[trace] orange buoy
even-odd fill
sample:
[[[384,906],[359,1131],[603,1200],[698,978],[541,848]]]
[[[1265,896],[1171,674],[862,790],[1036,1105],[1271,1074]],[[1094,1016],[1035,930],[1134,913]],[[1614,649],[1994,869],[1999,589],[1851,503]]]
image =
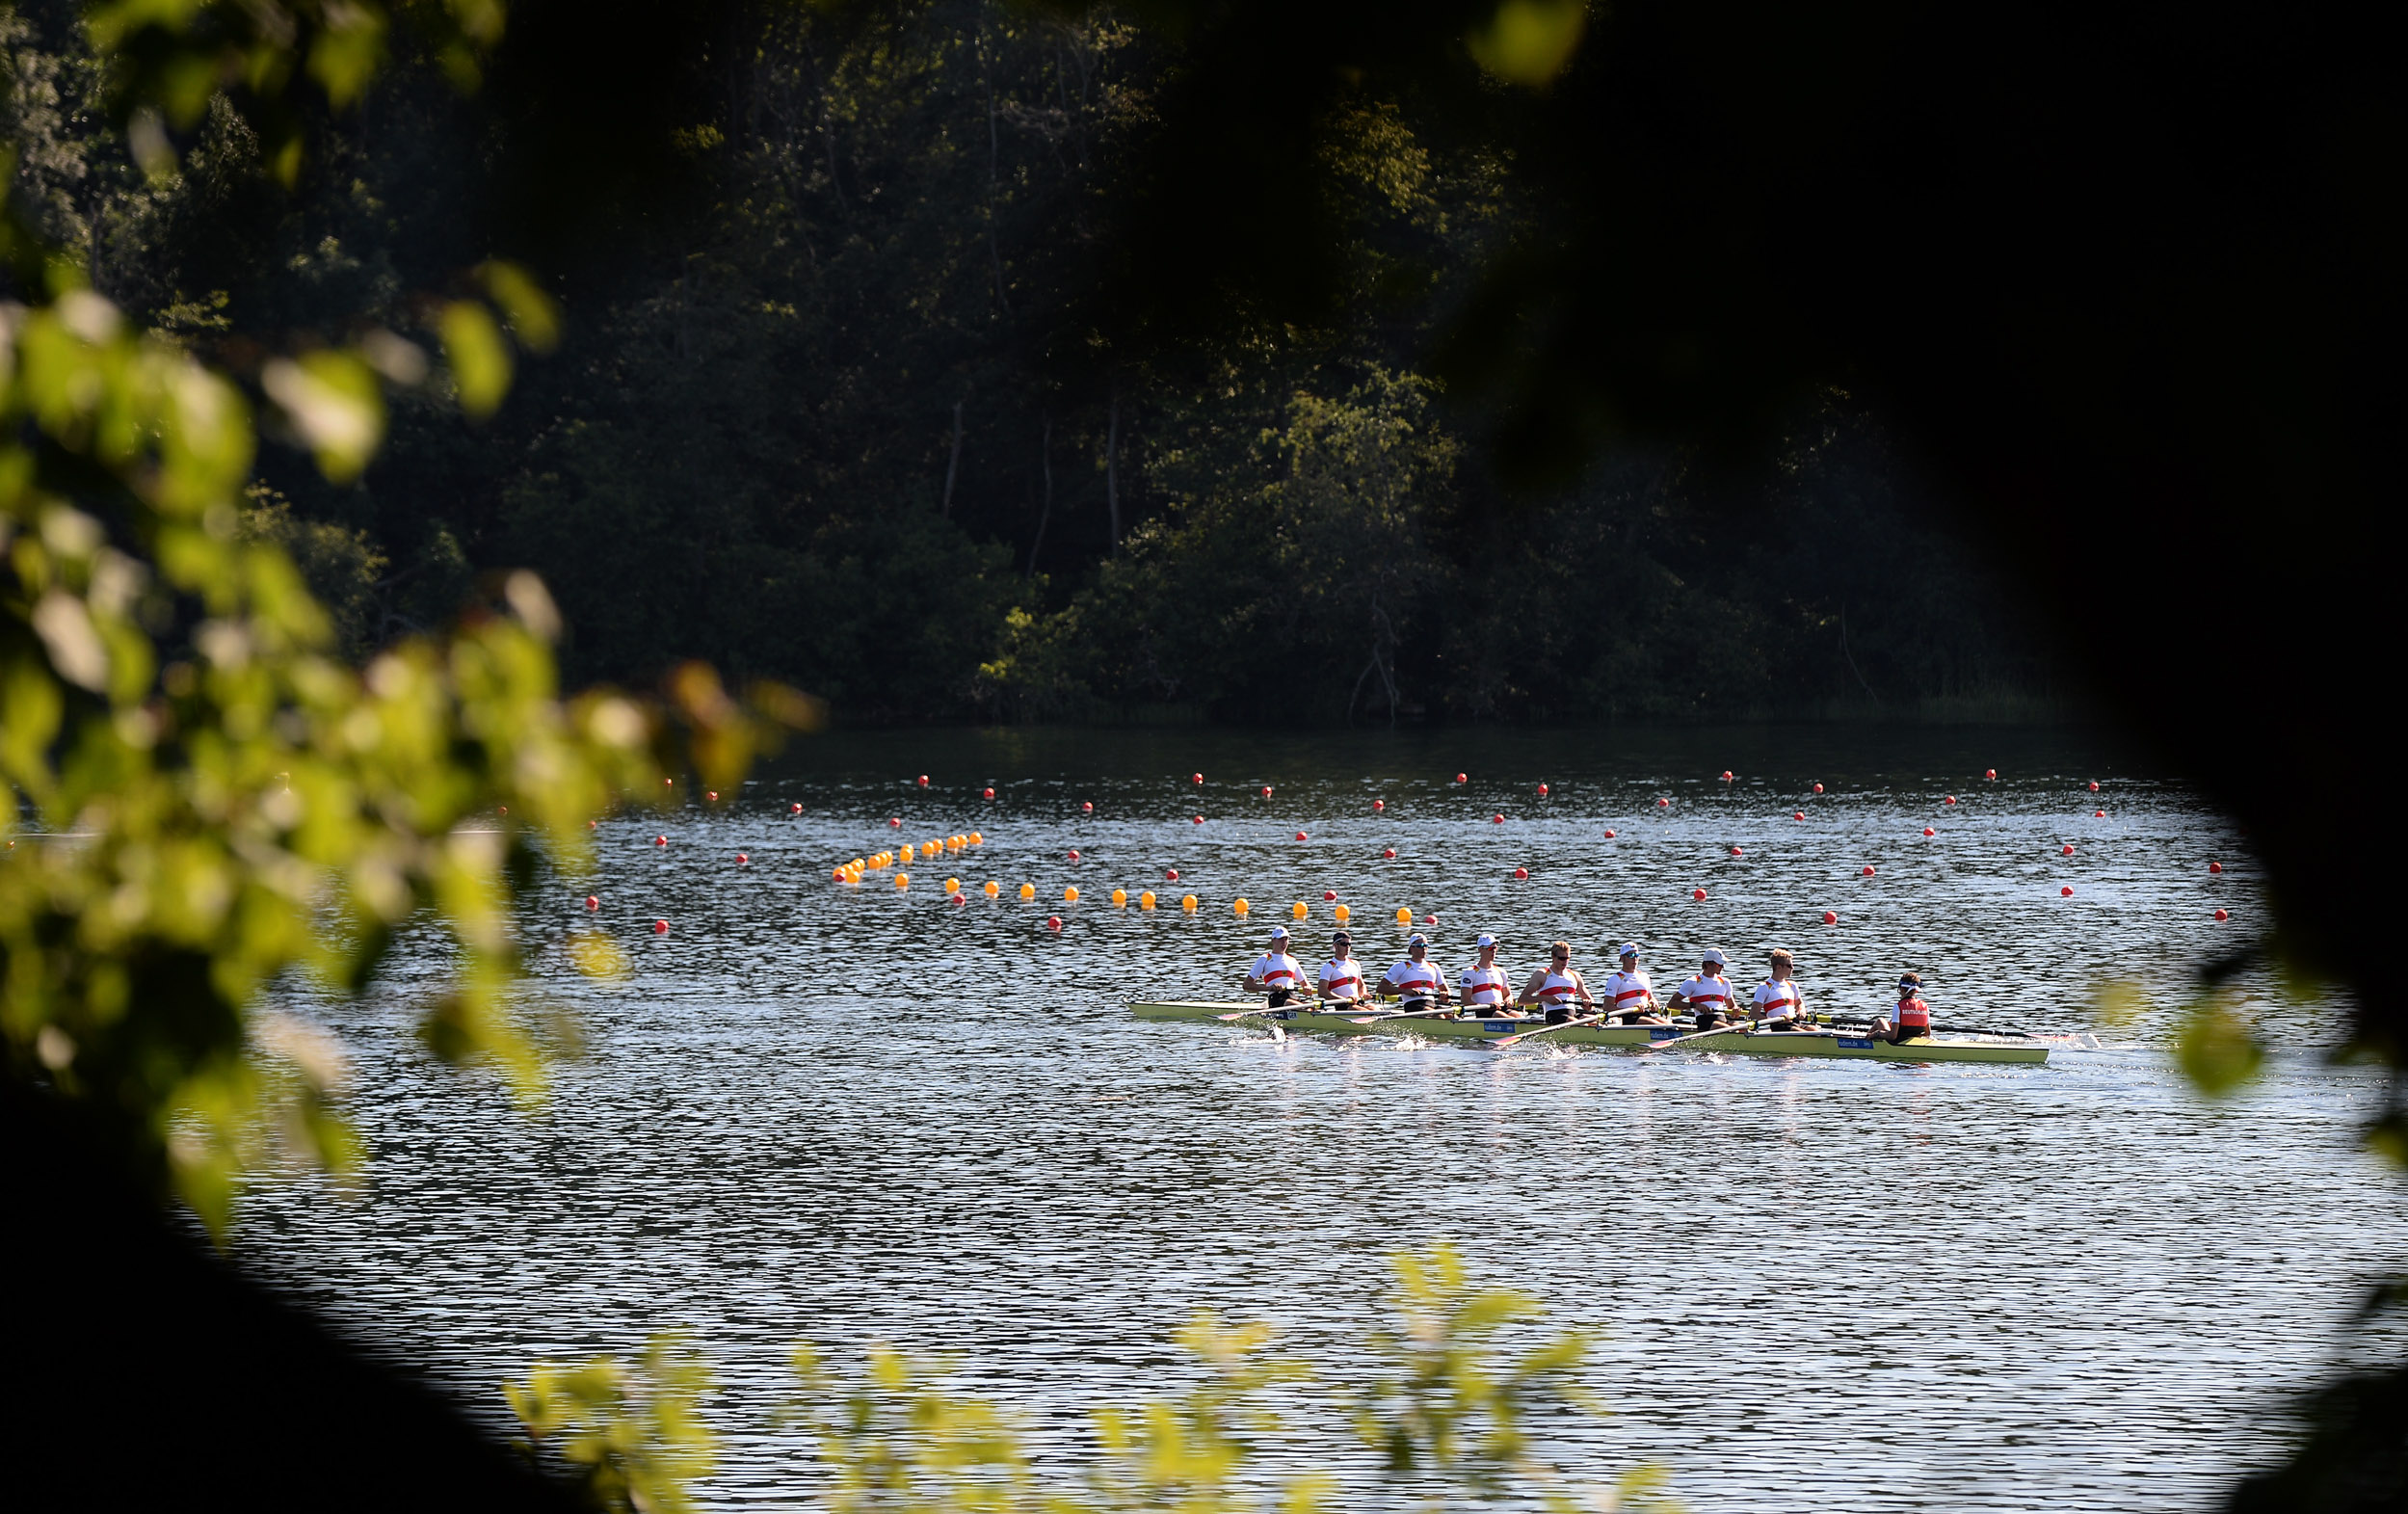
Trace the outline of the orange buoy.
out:
[[[1346,924],[1351,916],[1351,912],[1348,906],[1341,904],[1336,907],[1333,913],[1334,919],[1340,925]]]
[[[1157,897],[1151,890],[1146,890],[1141,892],[1138,899],[1141,910],[1151,910],[1156,907]]]
[[[1065,903],[1076,903],[1079,897],[1079,890],[1074,886],[1065,888],[1063,898]]]
[[[596,895],[589,894],[585,899],[585,906],[590,912],[598,910],[599,901]],[[841,869],[838,874],[841,878]]]
[[[893,887],[898,890],[908,889],[910,881],[908,873],[898,872],[895,876]]]
[[[1117,907],[1125,907],[1127,902],[1127,895],[1125,890],[1117,888],[1110,894],[1111,902]]]
[[[1394,921],[1400,926],[1410,926],[1413,919],[1413,911],[1408,907],[1400,907],[1394,911]]]
[[[1250,902],[1242,896],[1234,899],[1232,903],[1232,912],[1240,916],[1250,913]]]
[[[983,844],[983,834],[974,831],[967,834],[966,840],[969,845],[975,846]]]
[[[2208,865],[2208,871],[2212,875],[2222,873],[2223,869],[2220,863],[2216,862],[2210,862]]]
[[[1296,900],[1291,907],[1291,917],[1301,919],[1307,917],[1309,914],[1309,907],[1305,900]]]
[[[1199,897],[1191,893],[1183,896],[1181,903],[1182,910],[1187,913],[1196,913],[1199,907]]]
[[[1019,897],[1025,900],[1033,899],[1037,893],[1033,883],[1023,883],[1019,890]]]
[[[1701,901],[1707,899],[1707,891],[1702,888],[1697,888],[1692,890],[1692,900]]]
[[[2226,909],[2218,908],[2213,913],[2213,918],[2219,921],[2229,920],[2229,913]]]
[[[983,887],[983,891],[991,898],[1000,894],[1000,886],[998,882],[990,879]]]
[[[944,890],[949,893],[958,892],[961,888],[960,882],[957,877],[948,877],[943,884]]]
[[[652,930],[655,935],[664,935],[668,933],[669,925],[665,919],[657,919],[653,922]]]
[[[1828,925],[1837,923],[1838,917],[1836,912],[1826,910],[1822,916],[1823,923]]]
[[[1517,867],[1513,876],[1518,880],[1525,880],[1529,877],[1529,873],[1526,867]]]

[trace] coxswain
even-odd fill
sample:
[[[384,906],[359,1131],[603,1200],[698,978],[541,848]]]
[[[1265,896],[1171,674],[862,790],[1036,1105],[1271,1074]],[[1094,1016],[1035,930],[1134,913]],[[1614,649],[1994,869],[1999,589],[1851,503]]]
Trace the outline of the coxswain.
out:
[[[1397,996],[1403,1012],[1421,1012],[1437,1008],[1450,997],[1450,991],[1439,969],[1427,960],[1428,941],[1425,935],[1416,932],[1409,938],[1406,956],[1389,968],[1379,984],[1381,992]]]
[[[1658,1024],[1667,1023],[1664,1017],[1654,1012],[1657,1007],[1651,979],[1639,967],[1640,947],[1635,943],[1624,944],[1619,954],[1620,969],[1604,981],[1601,997],[1609,1018],[1621,1020],[1625,1024]]]
[[[1251,968],[1245,980],[1246,992],[1267,994],[1270,1008],[1283,1007],[1302,990],[1304,980],[1303,969],[1297,960],[1288,954],[1289,934],[1284,927],[1274,925],[1268,949]]]
[[[1786,949],[1774,949],[1769,956],[1770,973],[1753,992],[1753,1013],[1759,1028],[1778,1031],[1805,1029],[1811,1023],[1803,1009],[1800,992],[1791,978],[1793,959]]]
[[[1930,1008],[1921,996],[1921,981],[1918,972],[1911,970],[1902,973],[1897,985],[1897,1000],[1892,1014],[1874,1019],[1871,1036],[1894,1045],[1911,1039],[1927,1038],[1931,1035]]]
[[[1462,972],[1459,986],[1465,1009],[1519,1017],[1509,1006],[1512,990],[1506,970],[1496,964],[1496,940],[1485,933],[1478,936],[1476,943],[1478,954],[1476,965]]]
[[[1593,1009],[1595,1003],[1581,974],[1570,966],[1571,949],[1567,942],[1557,941],[1550,945],[1548,967],[1530,972],[1517,1000],[1518,1005],[1542,1007],[1548,1023],[1556,1023],[1571,1018],[1574,1003]]]
[[[1355,1001],[1366,996],[1361,969],[1351,955],[1352,939],[1350,932],[1340,929],[1334,934],[1330,960],[1321,965],[1317,973],[1319,996],[1326,1000]]]
[[[1718,948],[1707,948],[1703,954],[1700,971],[1682,983],[1675,992],[1667,1007],[1670,1013],[1677,1015],[1686,1011],[1694,1013],[1697,1029],[1701,1031],[1721,1027],[1729,1023],[1727,1013],[1733,994],[1732,986],[1722,972],[1729,960]]]

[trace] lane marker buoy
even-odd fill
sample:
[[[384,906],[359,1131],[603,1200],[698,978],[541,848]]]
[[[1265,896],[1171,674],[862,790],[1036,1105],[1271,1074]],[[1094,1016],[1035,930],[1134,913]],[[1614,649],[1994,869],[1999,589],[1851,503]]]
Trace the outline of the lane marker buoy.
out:
[[[1323,896],[1325,902],[1334,902],[1337,897],[1334,890],[1325,890]]]
[[[1824,792],[1824,785],[1819,783],[1815,783],[1813,786],[1812,791],[1816,794],[1820,794]]]
[[[2211,861],[2208,865],[2208,870],[2211,875],[2220,874],[2224,871],[2220,863]]]
[[[1837,913],[1826,909],[1822,916],[1823,923],[1828,925],[1837,923],[1838,917]]]
[[[1392,847],[1385,848],[1384,854],[1384,858],[1388,860],[1392,860],[1397,856],[1396,849]]]
[[[1862,867],[1861,877],[1872,877],[1876,876],[1876,870],[1874,866],[1867,864]]]
[[[666,935],[669,930],[669,925],[666,919],[657,919],[653,922],[652,930],[655,935]]]
[[[2221,921],[2229,919],[2229,913],[2226,909],[2218,908],[2213,913],[2214,919]]]
[[[597,895],[589,894],[585,899],[585,908],[590,912],[598,910],[599,902]]]
[[[1702,888],[1697,888],[1692,890],[1692,898],[1696,901],[1704,901],[1707,897],[1707,891]]]
[[[1529,877],[1529,873],[1526,867],[1517,867],[1513,876],[1518,880],[1525,880]]]
[[[2068,897],[2072,896],[2074,891],[2070,885],[2061,888],[2060,892],[2061,897]]]
[[[1616,830],[1608,829],[1603,832],[1603,837],[1608,839],[1615,838],[1617,835]]]

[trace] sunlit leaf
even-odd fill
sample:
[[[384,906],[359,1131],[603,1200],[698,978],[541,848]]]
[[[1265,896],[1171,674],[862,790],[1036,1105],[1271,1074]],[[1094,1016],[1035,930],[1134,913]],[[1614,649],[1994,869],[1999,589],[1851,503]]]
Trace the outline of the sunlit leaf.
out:
[[[514,334],[530,352],[550,353],[559,339],[558,308],[548,294],[519,265],[492,259],[479,269],[489,295],[502,311]]]
[[[2178,1067],[2196,1089],[2211,1098],[2227,1097],[2254,1079],[2262,1069],[2265,1051],[2250,1028],[2220,994],[2204,995],[2191,1003],[2174,1048]]]
[[[359,476],[383,440],[385,412],[375,373],[362,359],[344,353],[318,351],[295,359],[273,359],[262,369],[261,385],[298,435],[314,453],[321,471],[331,483],[347,483]]]
[[[475,301],[457,301],[446,305],[438,326],[463,410],[475,419],[489,416],[498,408],[509,389],[513,375],[513,360],[501,331],[485,305]]]
[[[1581,40],[1586,24],[1586,0],[1503,0],[1488,24],[1469,34],[1466,44],[1481,67],[1501,80],[1536,89],[1548,85],[1568,66]]]

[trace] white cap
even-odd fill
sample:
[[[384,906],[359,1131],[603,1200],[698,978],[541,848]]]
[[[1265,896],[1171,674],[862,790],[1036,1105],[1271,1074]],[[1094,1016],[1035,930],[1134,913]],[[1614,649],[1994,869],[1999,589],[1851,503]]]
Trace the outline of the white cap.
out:
[[[1724,966],[1728,964],[1728,958],[1719,949],[1710,947],[1706,949],[1702,955],[1702,961],[1719,966]]]
[[[1409,949],[1416,946],[1426,947],[1428,943],[1428,939],[1424,934],[1416,932],[1410,936],[1407,944]]]
[[[1479,935],[1475,943],[1476,946],[1483,948],[1493,947],[1496,945],[1495,938],[1492,935],[1484,933]]]
[[[1640,947],[1634,943],[1624,943],[1617,956],[1623,958],[1637,957],[1640,953]]]
[[[1274,925],[1270,932],[1270,939],[1275,940],[1284,940],[1288,938],[1289,933],[1284,926]]]

